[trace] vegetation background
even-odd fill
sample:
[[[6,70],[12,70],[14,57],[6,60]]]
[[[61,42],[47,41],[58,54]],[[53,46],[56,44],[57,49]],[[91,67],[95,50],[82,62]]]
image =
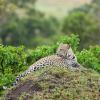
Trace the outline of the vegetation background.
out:
[[[70,43],[77,57],[79,62],[85,67],[90,68],[100,73],[100,17],[100,1],[98,0],[73,0],[69,2],[69,0],[59,0],[55,0],[54,2],[51,0],[46,0],[41,1],[33,0],[0,0],[0,95],[2,95],[3,91],[3,86],[10,86],[11,84],[14,80],[17,75],[25,70],[30,65],[39,59],[48,55],[54,54],[56,50],[56,49],[61,42],[66,43]],[[62,4],[62,6],[58,5]]]

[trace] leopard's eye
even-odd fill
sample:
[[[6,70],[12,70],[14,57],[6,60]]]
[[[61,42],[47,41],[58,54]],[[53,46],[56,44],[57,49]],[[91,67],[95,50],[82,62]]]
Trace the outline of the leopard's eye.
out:
[[[74,55],[72,59],[75,59],[75,57]]]
[[[64,49],[59,49],[62,51]]]
[[[68,55],[69,58],[71,55]]]

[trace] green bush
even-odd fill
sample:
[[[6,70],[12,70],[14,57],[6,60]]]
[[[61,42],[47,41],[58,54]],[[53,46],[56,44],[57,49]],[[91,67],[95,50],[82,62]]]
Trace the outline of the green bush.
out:
[[[26,61],[27,53],[26,55],[25,48],[23,46],[19,47],[6,46],[0,45],[0,90],[4,89],[2,88],[5,84],[7,86],[9,85],[13,82],[15,78],[18,74],[20,72],[26,69],[27,64]]]
[[[100,46],[96,45],[97,46],[90,46],[90,50],[98,59],[99,61],[100,59]]]
[[[22,47],[18,47],[6,46],[2,46],[1,44],[0,49],[0,72],[3,74],[5,74],[5,69],[10,68],[11,68],[13,73],[20,72],[22,70],[23,70],[24,67],[22,66],[25,66],[25,62],[26,54],[24,50],[24,49],[23,45]]]
[[[31,64],[40,59],[41,58],[42,58],[51,54],[54,54],[55,52],[55,48],[57,47],[53,46],[40,46],[38,47],[34,50],[30,50],[30,48],[27,52],[27,56],[28,54],[26,62],[29,64]]]
[[[91,51],[91,49],[90,50],[86,50],[84,49],[83,51],[77,53],[77,57],[80,64],[82,64],[84,67],[91,68],[97,71],[100,73],[100,59],[99,58],[97,58],[97,56],[95,55],[98,54],[98,49],[97,52],[94,53],[94,52]],[[100,50],[99,53],[100,53]],[[96,53],[96,54],[95,54]]]
[[[15,76],[12,72],[12,69],[11,68],[7,68],[6,70],[5,68],[5,74],[1,74],[0,77],[1,81],[0,79],[0,87],[2,90],[2,86],[7,86],[11,84],[13,84],[11,83],[15,80]]]

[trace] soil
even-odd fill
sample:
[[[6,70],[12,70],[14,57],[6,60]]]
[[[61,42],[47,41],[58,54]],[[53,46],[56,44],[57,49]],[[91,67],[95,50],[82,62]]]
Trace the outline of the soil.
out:
[[[8,93],[6,98],[8,99],[6,100],[18,100],[18,97],[22,95],[22,93],[29,93],[30,95],[35,92],[37,91],[41,91],[42,89],[39,85],[38,83],[37,83],[32,80],[29,80],[27,81],[22,84],[21,84],[15,88],[15,89]],[[24,100],[27,100],[27,97],[25,97]]]

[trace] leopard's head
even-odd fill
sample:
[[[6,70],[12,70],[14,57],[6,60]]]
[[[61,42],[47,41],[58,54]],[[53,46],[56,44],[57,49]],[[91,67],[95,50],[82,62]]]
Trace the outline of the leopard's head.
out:
[[[69,44],[65,44],[61,43],[58,48],[56,54],[61,57],[66,58],[67,58],[67,54],[69,49],[70,49],[70,45]]]
[[[64,59],[68,60],[68,64],[69,62],[71,66],[74,67],[77,65],[77,59],[70,45],[69,44],[65,44],[61,43],[58,48],[56,54]]]

